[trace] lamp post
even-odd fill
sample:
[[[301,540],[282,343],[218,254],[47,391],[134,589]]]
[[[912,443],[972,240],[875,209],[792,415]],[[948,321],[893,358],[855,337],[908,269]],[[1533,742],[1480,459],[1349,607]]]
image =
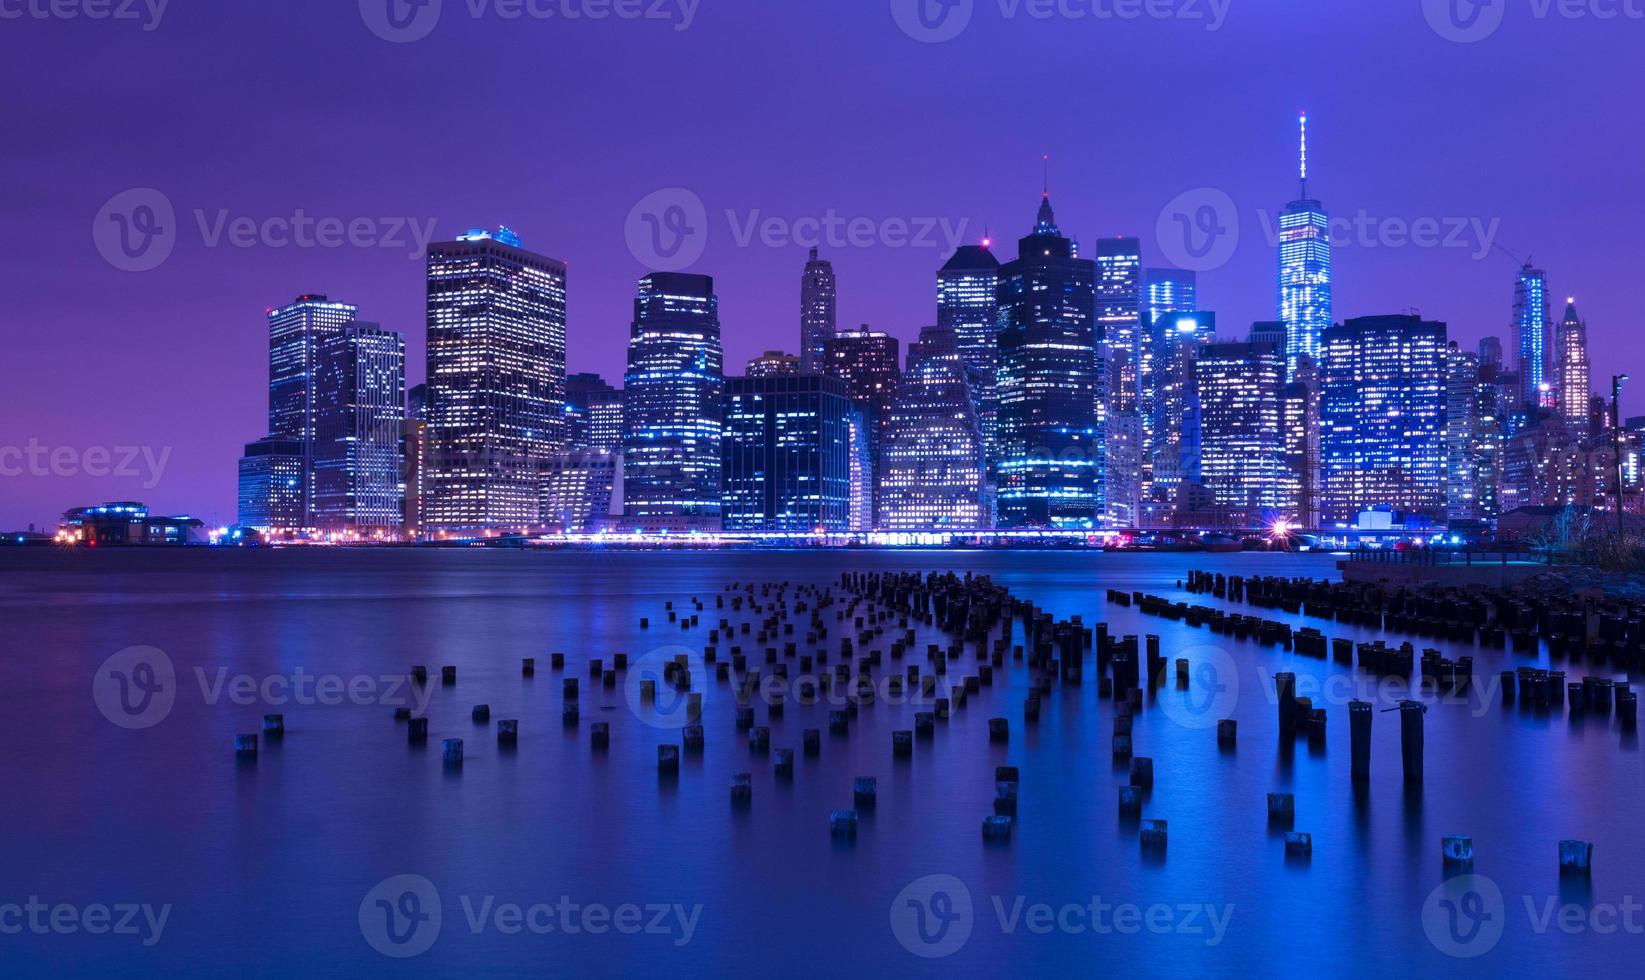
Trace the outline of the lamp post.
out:
[[[1620,399],[1622,388],[1630,379],[1627,374],[1613,375],[1612,420],[1615,463],[1615,495],[1619,537],[1618,542],[1619,548],[1625,537],[1622,449],[1623,445],[1620,406]]]

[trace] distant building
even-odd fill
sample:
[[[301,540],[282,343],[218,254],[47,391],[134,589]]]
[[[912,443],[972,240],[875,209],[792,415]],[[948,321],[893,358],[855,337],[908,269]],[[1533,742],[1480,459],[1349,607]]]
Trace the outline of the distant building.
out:
[[[1297,516],[1287,509],[1284,426],[1286,371],[1284,347],[1271,341],[1210,344],[1200,350],[1194,370],[1201,413],[1201,478],[1229,525],[1244,528],[1265,528],[1280,520],[1293,521]]]
[[[184,516],[152,516],[144,504],[137,502],[113,502],[105,504],[71,509],[65,513],[59,527],[58,540],[64,543],[94,547],[143,546],[176,546],[208,543],[202,520]]]
[[[427,373],[429,389],[429,472],[426,521],[432,530],[520,529],[535,524],[539,510],[538,476],[542,459],[565,446],[565,348],[567,272],[563,262],[526,250],[517,236],[506,228],[493,232],[478,230],[429,248],[427,264]]]
[[[1445,323],[1424,321],[1418,316],[1380,316],[1352,319],[1325,332],[1322,354],[1321,383],[1323,517],[1328,526],[1353,525],[1361,512],[1383,507],[1407,515],[1407,519],[1443,525],[1447,516],[1446,430],[1448,413],[1447,340]]]
[[[1216,341],[1216,314],[1205,310],[1171,313],[1159,327],[1163,339],[1156,355],[1154,409],[1151,479],[1144,502],[1144,527],[1175,527],[1174,513],[1182,486],[1201,482],[1201,412],[1195,367],[1201,349]]]
[[[877,514],[877,501],[883,460],[880,448],[886,422],[901,373],[899,341],[885,332],[870,330],[865,324],[861,330],[839,332],[827,342],[823,374],[843,380],[852,403],[862,415],[867,457],[870,468],[868,484],[869,507]]]
[[[305,496],[307,456],[301,440],[271,436],[247,445],[238,467],[238,525],[263,532],[300,530],[307,527]]]
[[[1309,196],[1308,189],[1307,118],[1305,114],[1301,119],[1301,192],[1299,198],[1286,206],[1279,218],[1279,318],[1287,327],[1287,381],[1294,379],[1299,357],[1306,356],[1321,361],[1322,334],[1333,324],[1333,274],[1329,216],[1321,202]]]
[[[402,425],[401,453],[404,490],[402,522],[405,534],[410,537],[421,535],[426,519],[427,446],[427,422],[409,417]]]
[[[1286,465],[1283,477],[1285,488],[1281,508],[1300,529],[1312,530],[1321,528],[1321,506],[1320,466],[1321,462],[1320,385],[1318,366],[1312,358],[1304,356],[1298,359],[1296,372],[1285,390],[1285,410],[1283,426]]]
[[[405,417],[405,348],[399,334],[357,321],[321,342],[317,358],[317,401],[312,470],[311,523],[319,530],[362,535],[398,533],[404,522],[404,466],[402,451]]]
[[[571,450],[593,450],[603,452],[621,452],[623,395],[621,390],[610,385],[598,374],[580,373],[567,376],[566,414],[568,445]]]
[[[1118,528],[1137,528],[1142,526],[1144,490],[1143,480],[1145,451],[1142,416],[1133,413],[1109,415],[1106,425],[1108,476],[1107,489],[1108,525]]]
[[[725,530],[777,532],[849,531],[851,527],[851,405],[843,380],[812,374],[781,374],[726,379],[723,430],[723,522]]]
[[[938,326],[954,332],[962,361],[970,370],[987,457],[991,467],[997,461],[998,283],[1000,263],[990,250],[991,242],[985,239],[982,244],[961,246],[938,273]]]
[[[543,463],[540,523],[543,527],[571,533],[591,533],[605,526],[621,502],[621,457],[615,453],[584,449],[550,455]]]
[[[746,376],[754,378],[760,378],[798,375],[802,373],[802,358],[779,351],[767,351],[759,357],[751,359],[747,362]]]
[[[1134,237],[1098,239],[1096,254],[1095,312],[1099,340],[1105,346],[1109,368],[1108,397],[1104,410],[1119,413],[1136,413],[1139,409],[1146,327],[1143,322],[1143,276],[1140,241]]]
[[[881,530],[978,529],[992,525],[981,427],[955,331],[933,326],[922,331],[920,342],[911,349],[907,371],[901,381],[887,421],[882,449],[883,463],[879,524]]]
[[[640,280],[631,332],[624,389],[623,479],[626,526],[639,529],[674,530],[720,530],[722,509],[722,474],[721,433],[724,381],[718,301],[711,277],[684,273],[653,273]]]
[[[269,335],[269,421],[267,430],[272,437],[297,441],[304,460],[301,489],[303,514],[295,526],[306,526],[312,524],[310,484],[318,403],[317,373],[320,345],[325,339],[336,335],[357,318],[358,308],[351,304],[334,302],[324,295],[306,294],[285,306],[270,309],[267,314]]]
[[[406,405],[406,419],[411,420],[426,421],[428,404],[428,385],[424,383],[409,388],[407,392]]]
[[[1581,426],[1588,425],[1591,412],[1592,392],[1591,370],[1587,344],[1587,325],[1577,314],[1574,298],[1569,301],[1558,331],[1556,350],[1555,380],[1559,412],[1569,424]]]
[[[1515,286],[1513,321],[1517,351],[1517,368],[1520,385],[1520,408],[1534,413],[1542,398],[1543,386],[1547,382],[1546,369],[1547,363],[1546,350],[1549,319],[1546,273],[1526,263],[1519,271]]]
[[[831,262],[819,258],[818,249],[812,248],[803,273],[801,287],[801,327],[800,346],[802,371],[809,373],[818,372],[829,341],[837,331],[836,315],[837,289],[835,274]]]

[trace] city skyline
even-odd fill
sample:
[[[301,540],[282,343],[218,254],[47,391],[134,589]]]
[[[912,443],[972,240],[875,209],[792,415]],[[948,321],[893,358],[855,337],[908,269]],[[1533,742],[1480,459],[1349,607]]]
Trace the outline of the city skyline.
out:
[[[1586,93],[1614,86],[1628,36],[1595,22],[1560,23],[1558,32],[1512,18],[1488,42],[1458,46],[1433,33],[1419,11],[1237,9],[1217,34],[1146,22],[1061,29],[1031,21],[991,24],[988,68],[1015,53],[1038,59],[1012,71],[1027,86],[1083,71],[1094,81],[1137,78],[1141,99],[1089,101],[1100,127],[1065,127],[1058,119],[1086,104],[1075,89],[1024,106],[999,89],[979,94],[994,131],[980,146],[960,123],[975,107],[934,103],[946,82],[922,77],[932,51],[964,57],[984,41],[977,27],[945,46],[917,45],[882,10],[782,13],[773,27],[752,4],[704,12],[689,32],[618,23],[583,26],[561,61],[534,69],[548,85],[592,78],[641,108],[634,132],[706,152],[667,166],[637,151],[639,136],[613,131],[605,108],[572,102],[563,125],[599,137],[560,148],[545,185],[538,153],[554,127],[513,134],[475,182],[473,146],[446,145],[412,122],[378,147],[351,138],[455,107],[462,96],[421,82],[429,101],[361,124],[379,86],[446,66],[472,43],[494,44],[500,66],[569,36],[453,19],[420,43],[396,46],[371,35],[348,4],[301,19],[214,9],[175,10],[129,67],[150,94],[189,110],[128,123],[102,109],[71,126],[14,105],[2,110],[29,153],[2,166],[29,195],[13,213],[30,241],[4,273],[18,322],[55,325],[12,338],[27,371],[0,398],[21,436],[50,447],[139,446],[173,450],[159,484],[81,476],[7,482],[0,527],[52,522],[72,502],[137,497],[226,522],[235,506],[221,467],[241,453],[263,408],[246,382],[260,363],[259,311],[306,291],[343,298],[407,340],[408,385],[422,380],[421,264],[400,248],[240,247],[204,236],[226,218],[401,216],[448,238],[476,225],[511,224],[537,249],[573,265],[567,337],[569,369],[619,377],[633,283],[647,271],[625,242],[624,218],[648,193],[683,186],[704,201],[712,234],[691,270],[715,276],[723,296],[727,362],[794,345],[794,281],[808,245],[737,241],[749,221],[826,216],[947,220],[971,244],[987,231],[1016,236],[1022,197],[1038,188],[1045,153],[1060,218],[1091,255],[1098,237],[1140,235],[1146,268],[1174,265],[1159,241],[1158,218],[1175,196],[1207,187],[1227,193],[1242,219],[1239,246],[1225,264],[1198,275],[1203,304],[1232,326],[1273,317],[1272,249],[1264,226],[1295,194],[1295,112],[1310,110],[1311,187],[1354,242],[1336,251],[1335,320],[1418,309],[1469,349],[1483,336],[1500,335],[1512,351],[1505,281],[1516,265],[1498,250],[1364,246],[1353,236],[1356,218],[1501,221],[1494,242],[1548,271],[1550,297],[1574,296],[1591,327],[1592,363],[1642,370],[1625,328],[1642,297],[1627,270],[1639,205],[1603,189],[1623,185],[1626,153],[1556,132],[1618,133],[1615,111]],[[272,78],[255,57],[200,48],[211,34],[241,37],[250,51],[298,48],[325,55],[313,76],[291,82],[280,103],[313,139],[349,146],[342,167],[268,153],[266,133],[191,125],[199,115],[220,116],[233,85],[179,85],[144,64],[184,52],[208,80]],[[944,247],[821,247],[838,273],[840,325],[870,324],[909,344],[930,321],[929,278],[947,257]],[[178,240],[168,260],[149,272],[126,272],[103,261],[89,232],[101,207],[135,187],[159,189],[176,209]],[[719,92],[704,134],[644,100],[664,77],[696,77],[697,64],[730,50],[772,69],[773,92]],[[106,346],[132,334],[188,357],[193,383],[163,391],[146,376],[65,358],[63,332]],[[118,52],[138,39],[91,23],[25,24],[31,49],[1,70],[9,80],[74,48]],[[1522,107],[1470,83],[1486,71],[1529,61],[1577,67],[1535,72],[1531,109],[1547,121],[1547,139],[1523,139]],[[1154,141],[1124,159],[1104,151],[1105,133],[1140,130],[1165,117],[1219,153],[1174,154]],[[1261,66],[1276,45],[1340,47],[1332,78],[1280,77]],[[801,123],[780,113],[781,80],[807,74],[829,80],[837,97]],[[1104,59],[1089,59],[1090,43],[1128,32],[1192,51],[1168,79],[1128,44],[1103,44]],[[851,78],[828,70],[812,46],[830,38],[865,55]],[[889,118],[873,108],[890,87],[931,105],[928,119]],[[526,96],[504,93],[497,103],[468,108],[478,126],[501,127]],[[1233,111],[1207,96],[1232,72],[1247,95]],[[65,78],[65,97],[81,99],[109,79],[102,71]],[[1415,69],[1389,75],[1370,49],[1404,51]],[[636,54],[622,80],[600,62],[621,44]],[[1362,94],[1344,80],[1355,71],[1381,78],[1379,92]],[[47,190],[18,166],[43,166],[62,177]],[[112,156],[88,148],[110,133],[132,149]],[[767,164],[733,179],[732,160]],[[864,165],[858,142],[873,146],[881,166]],[[767,44],[749,53],[748,32],[761,29]],[[819,126],[855,140],[815,140]],[[1580,182],[1550,176],[1580,167]],[[66,395],[89,383],[97,398]],[[355,94],[332,105],[339,84]]]

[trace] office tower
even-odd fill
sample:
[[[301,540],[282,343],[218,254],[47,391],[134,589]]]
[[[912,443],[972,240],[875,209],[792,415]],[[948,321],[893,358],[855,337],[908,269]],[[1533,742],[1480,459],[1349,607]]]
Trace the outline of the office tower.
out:
[[[1592,397],[1591,370],[1587,347],[1587,324],[1578,316],[1573,299],[1569,300],[1562,322],[1558,328],[1556,376],[1555,383],[1559,410],[1568,423],[1580,426],[1587,425]]]
[[[1148,269],[1144,276],[1141,318],[1143,333],[1142,361],[1140,367],[1140,394],[1138,412],[1141,418],[1141,466],[1140,483],[1144,512],[1140,519],[1140,526],[1151,526],[1155,451],[1159,442],[1155,427],[1159,414],[1158,398],[1162,375],[1162,352],[1166,350],[1169,314],[1198,310],[1197,276],[1192,270]]]
[[[962,360],[971,369],[986,454],[991,466],[997,459],[997,428],[998,320],[997,289],[1000,264],[990,249],[991,242],[985,239],[981,245],[960,247],[938,273],[938,326],[955,332]]]
[[[971,530],[989,526],[985,455],[981,427],[955,330],[941,327],[924,328],[919,342],[910,349],[908,368],[901,380],[887,420],[882,447],[883,471],[879,509],[879,529],[896,531]]]
[[[1298,359],[1297,371],[1285,390],[1284,440],[1286,465],[1283,477],[1285,488],[1282,509],[1296,528],[1311,530],[1320,528],[1320,396],[1318,364],[1311,358],[1304,356]],[[1285,349],[1283,342],[1277,344],[1281,350]]]
[[[581,373],[568,376],[566,386],[566,404],[567,440],[570,450],[592,450],[615,453],[621,450],[623,393],[595,373]]]
[[[307,461],[303,441],[271,436],[246,445],[245,452],[238,465],[238,505],[237,522],[240,526],[264,532],[297,530],[306,527],[304,492]]]
[[[1321,399],[1323,517],[1328,527],[1355,526],[1361,513],[1377,507],[1405,515],[1407,527],[1444,522],[1446,515],[1447,330],[1445,324],[1408,315],[1357,318],[1325,331],[1321,365]]]
[[[802,277],[801,290],[801,328],[800,345],[802,370],[807,373],[818,373],[820,360],[824,357],[827,342],[837,331],[836,309],[837,293],[834,269],[830,261],[819,259],[817,248],[812,248]]]
[[[798,375],[802,373],[802,358],[779,351],[768,351],[758,357],[747,361],[746,375],[750,377],[772,377]]]
[[[1499,337],[1489,336],[1482,339],[1478,344],[1477,351],[1479,363],[1482,369],[1489,367],[1503,369],[1504,361],[1502,342]]]
[[[1140,241],[1135,238],[1100,239],[1097,244],[1095,302],[1098,333],[1108,353],[1111,410],[1116,413],[1128,414],[1137,412],[1140,398],[1145,332],[1142,320],[1143,291]]]
[[[868,484],[869,506],[877,513],[877,498],[882,462],[880,447],[884,428],[900,375],[900,345],[897,339],[883,332],[870,330],[865,324],[861,330],[839,332],[825,344],[824,374],[841,379],[846,383],[849,398],[862,415],[867,457],[870,468]]]
[[[1488,353],[1482,344],[1476,393],[1477,419],[1475,438],[1475,486],[1476,518],[1483,521],[1494,521],[1500,511],[1498,492],[1504,431],[1503,406],[1512,404],[1511,397],[1505,400],[1500,378],[1503,373],[1499,347],[1494,361],[1488,359]]]
[[[1079,258],[1074,243],[1059,232],[1048,193],[1041,203],[1033,231],[1019,241],[1018,258],[1001,268],[998,399],[999,462],[998,508],[1000,525],[1011,528],[1093,529],[1106,509],[1100,487],[1105,471],[1106,444],[1095,413],[1098,392],[1095,311],[1095,262]]]
[[[364,536],[398,533],[404,519],[402,438],[405,419],[405,350],[402,336],[372,324],[356,322],[320,342],[316,363],[316,400],[311,499],[311,525],[322,531]]]
[[[1332,263],[1329,217],[1320,201],[1310,198],[1308,191],[1307,118],[1305,113],[1301,118],[1301,196],[1284,209],[1279,218],[1279,319],[1286,324],[1288,381],[1295,374],[1298,357],[1306,355],[1319,360],[1322,332],[1332,326]]]
[[[1196,272],[1184,270],[1155,268],[1147,270],[1144,279],[1144,298],[1143,319],[1145,327],[1149,329],[1156,348],[1162,338],[1156,329],[1164,314],[1192,311],[1198,309],[1197,284]]]
[[[1248,343],[1261,344],[1276,344],[1284,351],[1287,346],[1287,331],[1284,323],[1275,321],[1259,321],[1253,323],[1248,338]]]
[[[542,469],[539,525],[567,533],[584,534],[599,531],[613,512],[614,502],[621,503],[621,470],[619,453],[594,449],[581,448],[562,453],[551,454],[543,460]]]
[[[848,414],[849,438],[849,530],[854,533],[871,532],[874,528],[874,513],[873,490],[874,467],[869,448],[868,422],[862,408],[853,403]]]
[[[1520,408],[1534,415],[1541,405],[1546,377],[1546,343],[1549,315],[1545,272],[1525,263],[1516,278],[1513,326],[1517,349],[1517,367],[1521,389]]]
[[[292,304],[268,310],[269,343],[269,434],[275,438],[297,440],[304,458],[301,492],[303,515],[300,526],[311,525],[313,448],[317,405],[316,378],[318,350],[322,340],[337,334],[357,317],[358,308],[350,304],[332,302],[324,295],[310,294],[298,297]]]
[[[654,273],[640,280],[630,341],[624,391],[623,487],[626,525],[647,530],[719,530],[721,514],[721,444],[723,366],[717,296],[710,276],[676,273]]]
[[[1157,388],[1153,428],[1151,479],[1144,505],[1145,526],[1164,527],[1174,524],[1172,517],[1180,491],[1201,481],[1201,415],[1195,365],[1201,348],[1216,341],[1216,315],[1210,311],[1168,313],[1161,322],[1162,342],[1156,362]]]
[[[1481,520],[1483,515],[1478,496],[1479,489],[1481,394],[1480,378],[1481,368],[1478,353],[1461,350],[1457,343],[1450,342],[1447,352],[1447,423],[1446,430],[1448,519],[1452,525]]]
[[[1138,528],[1143,526],[1144,476],[1152,467],[1145,467],[1146,449],[1143,418],[1136,413],[1110,414],[1105,423],[1107,450],[1107,475],[1106,498],[1108,525],[1114,528]]]
[[[403,532],[407,538],[420,537],[426,521],[426,487],[427,481],[428,423],[420,418],[408,417],[401,427],[401,440],[402,480],[404,488],[402,515]]]
[[[1212,493],[1219,515],[1227,526],[1242,528],[1265,528],[1295,517],[1285,509],[1285,445],[1283,426],[1286,369],[1284,347],[1271,341],[1251,341],[1243,343],[1208,344],[1199,351],[1194,367],[1201,414],[1201,482]]]
[[[407,392],[406,414],[407,420],[415,420],[426,421],[428,400],[428,385],[424,383],[409,388]]]
[[[514,233],[505,228],[494,233],[477,230],[429,248],[427,267],[427,376],[429,387],[429,467],[427,523],[432,530],[522,529],[535,524],[539,514],[539,473],[541,460],[564,445],[566,270],[564,263],[526,250]]]
[[[723,526],[728,531],[783,532],[844,532],[851,527],[851,404],[844,381],[834,377],[795,373],[730,378],[725,381],[723,435]]]

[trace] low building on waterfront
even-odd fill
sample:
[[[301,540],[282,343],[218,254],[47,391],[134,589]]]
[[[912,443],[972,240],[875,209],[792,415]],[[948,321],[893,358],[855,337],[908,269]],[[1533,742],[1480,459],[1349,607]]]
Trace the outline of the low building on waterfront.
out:
[[[122,501],[71,509],[65,513],[59,527],[57,541],[64,544],[91,546],[177,546],[209,543],[203,521],[187,516],[155,516],[150,514],[146,505],[140,502]]]

